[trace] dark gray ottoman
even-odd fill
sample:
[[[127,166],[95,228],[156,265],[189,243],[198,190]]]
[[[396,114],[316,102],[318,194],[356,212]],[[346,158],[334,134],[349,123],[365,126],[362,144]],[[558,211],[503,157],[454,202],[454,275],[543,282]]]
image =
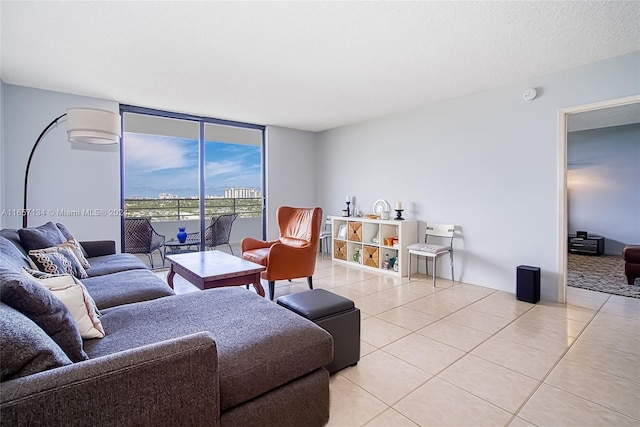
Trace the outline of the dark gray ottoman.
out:
[[[322,289],[316,289],[283,296],[276,299],[278,304],[314,322],[332,335],[334,343],[334,360],[324,367],[332,374],[346,367],[356,365],[360,357],[360,311],[351,300]]]

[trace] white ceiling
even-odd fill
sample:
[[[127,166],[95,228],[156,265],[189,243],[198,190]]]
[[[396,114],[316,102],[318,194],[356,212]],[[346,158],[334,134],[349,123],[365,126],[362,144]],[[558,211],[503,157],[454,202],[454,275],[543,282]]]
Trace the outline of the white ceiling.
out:
[[[568,121],[568,131],[573,132],[607,127],[620,126],[640,123],[640,103],[623,105],[578,113],[570,114]]]
[[[245,122],[319,131],[485,90],[640,50],[640,2],[636,1],[406,2],[340,2],[98,1],[4,1],[0,2],[1,28],[1,54],[0,77],[6,83],[114,100],[127,104]]]

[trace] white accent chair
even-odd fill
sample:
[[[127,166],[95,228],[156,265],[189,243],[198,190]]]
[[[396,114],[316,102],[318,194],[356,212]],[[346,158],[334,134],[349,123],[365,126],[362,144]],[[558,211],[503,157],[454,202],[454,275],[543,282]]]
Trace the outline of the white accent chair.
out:
[[[428,275],[428,260],[430,257],[433,261],[433,267],[432,271],[433,279],[433,286],[436,287],[436,261],[439,256],[449,253],[450,257],[451,273],[451,280],[454,281],[453,256],[453,240],[455,228],[455,224],[443,224],[427,223],[424,243],[418,243],[412,244],[407,247],[408,251],[408,280],[411,281],[411,265],[412,255],[425,257],[425,270]],[[432,242],[435,237],[442,243],[448,239],[448,245],[438,244],[429,242],[431,237]]]
[[[319,239],[320,239],[320,247],[322,259],[324,259],[325,252],[331,255],[331,247],[330,247],[332,240],[332,231],[331,226],[332,222],[329,216],[325,221],[324,229],[321,231]]]

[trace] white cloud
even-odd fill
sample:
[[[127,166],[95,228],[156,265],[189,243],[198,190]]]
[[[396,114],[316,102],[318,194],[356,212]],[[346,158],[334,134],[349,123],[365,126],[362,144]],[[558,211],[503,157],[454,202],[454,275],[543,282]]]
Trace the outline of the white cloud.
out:
[[[244,167],[240,163],[232,161],[213,161],[205,164],[206,177],[209,178],[226,174],[236,174],[244,172]]]
[[[148,172],[167,169],[184,167],[188,166],[193,162],[189,160],[188,155],[190,151],[184,139],[132,133],[126,133],[125,137],[124,146],[125,158],[127,170],[142,172]]]

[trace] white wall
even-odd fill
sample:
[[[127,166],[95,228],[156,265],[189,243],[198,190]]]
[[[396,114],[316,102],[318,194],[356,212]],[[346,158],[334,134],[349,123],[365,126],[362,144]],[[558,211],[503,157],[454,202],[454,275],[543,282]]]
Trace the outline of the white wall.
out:
[[[334,215],[344,208],[344,194],[354,194],[368,213],[376,199],[385,198],[394,206],[396,200],[402,200],[406,218],[437,222],[452,222],[458,225],[458,236],[455,242],[456,279],[515,293],[516,267],[522,264],[537,266],[542,269],[541,290],[543,299],[556,300],[559,275],[558,256],[559,213],[558,196],[560,183],[558,177],[558,111],[564,108],[633,95],[640,93],[640,53],[636,53],[547,76],[373,120],[324,132],[319,135],[319,200]],[[522,92],[530,86],[538,89],[538,98],[532,101],[523,101]],[[441,263],[438,276],[448,277],[447,266]],[[424,223],[420,223],[420,234],[424,233]]]
[[[568,229],[571,234],[581,230],[605,237],[605,254],[620,255],[625,245],[640,242],[640,124],[636,124],[568,133]]]
[[[267,126],[266,134],[267,206],[267,236],[269,240],[277,238],[279,234],[275,217],[275,213],[278,207],[282,205],[304,207],[313,207],[318,206],[317,197],[317,178],[322,179],[322,170],[318,168],[317,153],[317,138],[316,133],[272,126]]]
[[[30,215],[28,226],[36,226],[51,221],[63,222],[80,240],[107,239],[120,241],[120,218],[117,214],[120,204],[120,163],[118,146],[99,146],[83,144],[72,144],[67,139],[66,122],[62,121],[43,138],[32,159],[29,179],[28,208],[41,210],[42,215]],[[22,209],[24,174],[29,153],[42,130],[54,119],[71,107],[92,107],[118,112],[117,102],[4,84],[2,92],[3,150],[2,180],[4,197],[1,208],[10,211]],[[23,222],[20,215],[5,215],[3,228],[20,228]],[[99,216],[69,216],[59,213],[60,210],[83,210],[96,210]],[[115,210],[116,215],[108,215]]]

